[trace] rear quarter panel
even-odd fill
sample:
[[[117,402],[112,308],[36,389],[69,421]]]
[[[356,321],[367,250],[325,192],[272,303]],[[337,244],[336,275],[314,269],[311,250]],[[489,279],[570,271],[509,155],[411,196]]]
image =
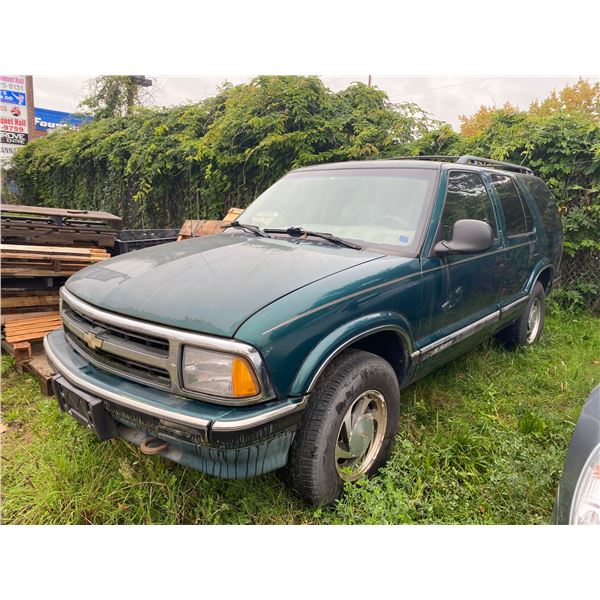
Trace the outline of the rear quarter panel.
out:
[[[560,264],[563,252],[564,236],[561,220],[556,202],[547,186],[540,178],[529,175],[518,175],[516,179],[520,189],[528,204],[536,223],[536,227],[539,237],[541,261],[547,266],[551,266],[553,270],[553,277],[556,278],[560,273]],[[536,265],[538,272],[540,269],[540,265]]]

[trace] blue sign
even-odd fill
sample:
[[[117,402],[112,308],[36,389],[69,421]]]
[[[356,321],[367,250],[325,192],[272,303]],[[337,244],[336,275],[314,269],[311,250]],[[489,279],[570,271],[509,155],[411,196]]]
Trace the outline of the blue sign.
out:
[[[24,106],[26,105],[26,97],[25,93],[17,92],[16,91],[0,89],[0,102],[5,103],[18,104]]]
[[[35,126],[36,130],[46,131],[55,129],[60,127],[67,126],[78,128],[92,119],[90,116],[76,115],[66,112],[42,108],[35,107]]]

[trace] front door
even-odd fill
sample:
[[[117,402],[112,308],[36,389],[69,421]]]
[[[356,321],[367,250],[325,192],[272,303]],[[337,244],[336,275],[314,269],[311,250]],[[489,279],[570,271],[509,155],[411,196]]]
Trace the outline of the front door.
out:
[[[473,219],[488,222],[494,233],[494,240],[491,248],[481,253],[465,253],[425,258],[422,263],[423,285],[423,314],[427,316],[419,333],[419,346],[422,350],[422,365],[429,371],[470,346],[479,342],[493,325],[493,318],[496,314],[500,291],[504,256],[504,249],[498,230],[496,213],[486,187],[478,172],[454,170],[448,173],[445,200],[439,229],[434,244],[440,240],[451,240],[454,222],[463,219]]]

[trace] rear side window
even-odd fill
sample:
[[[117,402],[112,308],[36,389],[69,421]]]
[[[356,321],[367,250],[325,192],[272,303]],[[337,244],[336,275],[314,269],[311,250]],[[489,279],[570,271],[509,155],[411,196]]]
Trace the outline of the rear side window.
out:
[[[536,176],[523,176],[522,180],[526,185],[541,215],[541,219],[542,223],[547,230],[555,230],[561,228],[560,219],[555,202],[550,191],[544,182]]]
[[[498,235],[491,201],[481,177],[477,173],[452,171],[449,175],[445,204],[441,222],[442,226],[441,236],[445,240],[451,240],[453,226],[456,221],[463,219],[472,219],[485,221],[491,226],[495,236]]]
[[[503,175],[492,174],[491,178],[493,186],[499,198],[506,225],[506,235],[511,236],[518,235],[527,233],[533,231],[533,223],[530,211],[526,203],[518,191],[511,177]]]

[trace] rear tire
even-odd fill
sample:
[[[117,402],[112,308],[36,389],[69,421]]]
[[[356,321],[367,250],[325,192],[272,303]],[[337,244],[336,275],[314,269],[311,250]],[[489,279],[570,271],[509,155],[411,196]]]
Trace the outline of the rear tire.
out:
[[[542,332],[545,320],[545,292],[542,284],[538,281],[534,286],[530,297],[526,307],[521,316],[515,321],[497,333],[496,336],[503,345],[508,348],[513,348],[532,345],[537,342]]]
[[[352,481],[360,477],[373,475],[386,461],[389,456],[398,426],[400,406],[400,396],[398,379],[391,365],[380,357],[364,351],[351,349],[334,359],[319,380],[311,398],[290,450],[288,463],[285,469],[284,479],[296,493],[312,505],[323,505],[331,503],[342,494],[344,480]]]

